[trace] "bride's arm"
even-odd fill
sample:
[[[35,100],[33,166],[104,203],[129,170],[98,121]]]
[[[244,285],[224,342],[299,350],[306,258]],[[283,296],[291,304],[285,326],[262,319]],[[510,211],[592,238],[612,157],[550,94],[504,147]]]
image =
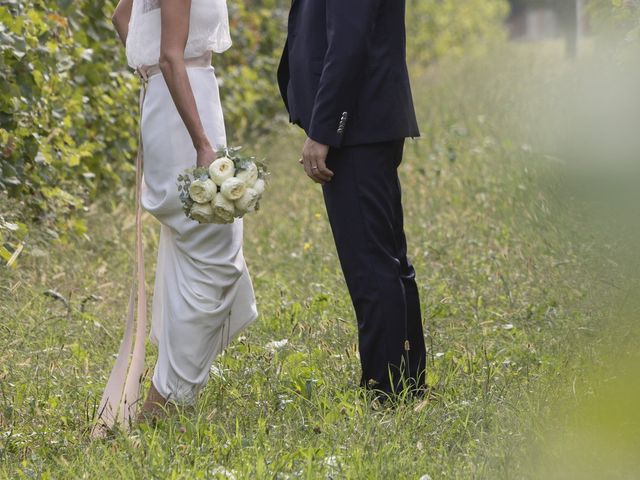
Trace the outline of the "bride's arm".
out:
[[[121,41],[125,46],[128,33],[128,26],[131,14],[133,0],[120,0],[115,9],[111,19],[114,26],[120,38]]]
[[[170,93],[178,111],[191,137],[194,146],[197,152],[197,166],[207,166],[216,159],[215,153],[207,137],[200,118],[184,61],[184,52],[188,37],[191,0],[161,0],[161,40],[159,65]]]

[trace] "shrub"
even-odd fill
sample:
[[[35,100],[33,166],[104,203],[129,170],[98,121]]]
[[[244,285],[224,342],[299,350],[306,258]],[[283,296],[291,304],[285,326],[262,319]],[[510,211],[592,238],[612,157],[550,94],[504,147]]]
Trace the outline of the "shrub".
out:
[[[637,42],[640,40],[640,0],[590,0],[587,6],[593,28],[596,33],[608,38],[620,41]]]
[[[219,59],[221,68],[217,73],[221,83],[221,94],[225,112],[229,142],[234,144],[257,140],[270,132],[279,122],[273,119],[286,120],[276,80],[276,71],[284,43],[288,10],[280,5],[283,1],[273,0],[262,0],[258,2],[229,2],[230,27],[234,44],[231,49],[224,53]]]
[[[509,9],[508,0],[407,0],[407,23],[408,57],[411,62],[430,63],[444,56],[456,56],[484,49],[493,42],[504,39],[506,34],[503,24]]]
[[[69,226],[76,233],[83,233],[85,227],[81,221],[68,223],[69,216],[95,198],[99,191],[108,191],[119,184],[122,178],[132,171],[131,152],[135,146],[136,119],[128,105],[135,105],[135,90],[132,75],[121,67],[122,55],[109,21],[109,5],[104,1],[86,2],[28,0],[0,2],[0,80],[3,86],[0,96],[0,188],[23,202],[22,217],[51,222],[52,231],[64,236]]]

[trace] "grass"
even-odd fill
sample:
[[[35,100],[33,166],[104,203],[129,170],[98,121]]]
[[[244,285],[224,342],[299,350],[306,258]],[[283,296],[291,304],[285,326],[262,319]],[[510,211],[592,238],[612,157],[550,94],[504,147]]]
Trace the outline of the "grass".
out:
[[[589,263],[592,241],[577,234],[554,199],[553,178],[556,167],[535,150],[540,141],[528,122],[531,105],[522,100],[553,80],[564,69],[559,48],[553,45],[540,49],[518,46],[488,58],[446,63],[429,70],[414,68],[414,87],[423,139],[408,142],[401,172],[410,255],[418,274],[428,349],[428,380],[433,396],[429,403],[408,403],[392,411],[375,411],[355,393],[359,374],[354,317],[333,245],[319,189],[303,176],[296,162],[303,137],[292,128],[264,143],[274,177],[260,213],[245,220],[245,249],[262,317],[218,358],[195,413],[184,413],[154,429],[147,428],[106,441],[91,442],[85,434],[118,348],[131,274],[134,231],[131,205],[113,205],[107,197],[87,212],[89,228],[86,238],[63,243],[37,242],[19,258],[17,269],[1,269],[0,297],[0,478],[354,478],[559,478],[582,457],[561,454],[581,404],[599,399],[595,393],[612,368],[602,357],[612,344],[631,353],[639,343],[626,322],[613,329],[596,296],[611,294],[604,282],[594,285]],[[145,217],[148,292],[152,287],[159,227],[149,216]],[[638,464],[631,455],[615,478],[632,478]],[[8,219],[12,204],[3,198],[0,208]],[[622,448],[635,448],[633,429]],[[61,293],[65,301],[42,294],[49,289]],[[147,366],[152,367],[154,350],[149,344]]]

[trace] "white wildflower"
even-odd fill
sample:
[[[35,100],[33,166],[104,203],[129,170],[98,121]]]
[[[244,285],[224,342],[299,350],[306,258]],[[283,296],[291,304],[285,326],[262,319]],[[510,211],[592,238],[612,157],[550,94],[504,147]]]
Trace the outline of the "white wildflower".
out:
[[[270,350],[268,351],[274,352],[277,350],[281,349],[288,344],[288,339],[282,339],[284,340],[270,342],[265,345],[265,349]]]

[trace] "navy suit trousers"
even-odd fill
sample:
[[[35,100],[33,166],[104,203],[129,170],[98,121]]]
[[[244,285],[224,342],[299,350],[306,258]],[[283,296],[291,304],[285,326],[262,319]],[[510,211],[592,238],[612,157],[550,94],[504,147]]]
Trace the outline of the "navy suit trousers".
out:
[[[358,321],[359,348],[362,370],[361,385],[366,388],[380,390],[391,395],[406,387],[413,389],[423,386],[426,357],[419,296],[414,269],[407,257],[407,244],[404,231],[400,184],[397,171],[403,157],[404,139],[386,142],[330,149],[326,164],[334,173],[332,180],[323,186],[323,194],[339,258]]]

